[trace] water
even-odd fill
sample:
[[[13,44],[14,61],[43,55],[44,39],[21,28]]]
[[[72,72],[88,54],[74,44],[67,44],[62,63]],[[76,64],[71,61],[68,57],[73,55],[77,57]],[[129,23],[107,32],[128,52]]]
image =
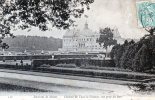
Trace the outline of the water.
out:
[[[140,88],[143,86],[135,85],[121,85],[111,84],[103,83],[105,87],[100,87],[103,89],[98,89],[84,88],[68,86],[64,86],[55,84],[52,88],[53,88],[53,91],[49,91],[41,89],[38,89],[26,87],[14,85],[4,84],[0,83],[0,94],[3,95],[3,93],[7,94],[8,92],[8,94],[12,93],[16,93],[21,94],[19,93],[26,94],[24,93],[33,94],[39,94],[37,93],[45,94],[49,94],[49,93],[61,95],[64,94],[69,94],[73,95],[77,94],[81,95],[86,94],[102,95],[106,95],[121,96],[119,97],[124,96],[153,96],[155,95],[155,91],[154,88],[147,87],[144,89],[145,88]],[[64,92],[65,91],[67,92]]]
[[[131,97],[139,97],[146,96],[151,97],[149,96],[154,96],[155,94],[154,88],[148,86],[144,87],[139,85],[117,85],[122,82],[115,82],[118,80],[114,80],[102,79],[103,80],[98,79],[98,82],[93,79],[92,79],[85,81],[86,77],[77,77],[76,79],[74,75],[74,78],[70,76],[64,75],[61,77],[58,75],[50,74],[51,76],[50,78],[47,74],[49,73],[44,73],[44,75],[42,75],[35,73],[35,75],[30,75],[33,73],[28,72],[24,72],[25,74],[16,73],[0,72],[0,82],[5,82],[6,84],[1,84],[0,85],[0,96],[6,95],[10,95],[10,94],[15,96],[16,95],[20,96],[23,95],[36,95],[34,96],[47,95],[49,96],[54,95],[59,95],[57,96],[64,95],[71,96],[79,95],[85,98],[86,95],[86,97],[93,96],[97,96],[101,97],[112,96],[121,98],[125,97],[129,97],[130,99],[128,100],[131,100]],[[117,84],[109,84],[111,83],[119,83]],[[7,84],[15,84],[13,85],[7,85]],[[51,91],[46,91],[46,89],[50,90]],[[18,86],[21,85],[23,86]],[[30,87],[32,88],[27,88]]]
[[[47,92],[49,91],[38,89],[32,88],[19,86],[7,84],[4,84],[0,83],[0,92]]]
[[[75,99],[79,98],[81,100],[88,100],[86,99],[93,100],[102,100],[106,99],[113,100],[134,100],[135,98],[138,100],[146,100],[143,98],[154,98],[155,92],[154,90],[148,90],[140,89],[139,86],[123,85],[111,84],[103,83],[103,86],[101,90],[99,89],[95,90],[95,89],[82,88],[69,86],[61,86],[57,84],[53,85],[53,91],[49,91],[38,89],[31,88],[19,86],[13,85],[4,84],[0,84],[0,98],[3,97],[9,98],[9,99],[10,100],[10,98],[17,98],[23,97],[29,99],[36,99],[40,100],[44,99],[50,100],[48,99],[56,100],[60,98],[61,98],[60,100],[63,98],[73,100],[71,99]],[[57,88],[59,88],[59,91],[57,91]],[[151,99],[149,100],[153,100],[155,99]],[[14,99],[16,100],[18,99]],[[20,98],[19,100],[21,100]]]

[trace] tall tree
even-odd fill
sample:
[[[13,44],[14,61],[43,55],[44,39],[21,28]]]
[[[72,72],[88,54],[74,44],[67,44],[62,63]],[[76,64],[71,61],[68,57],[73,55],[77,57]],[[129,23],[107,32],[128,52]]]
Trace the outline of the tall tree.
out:
[[[114,30],[110,29],[112,28],[107,27],[103,29],[100,29],[99,33],[100,31],[100,36],[98,40],[97,41],[100,45],[104,45],[103,46],[106,50],[106,57],[107,55],[107,50],[109,46],[116,45],[117,43],[117,41],[113,38],[113,34]]]
[[[9,36],[14,37],[12,33],[9,31],[12,29],[24,29],[31,28],[31,26],[38,27],[39,29],[44,31],[52,28],[53,27],[59,28],[60,29],[64,29],[68,28],[72,25],[74,25],[74,19],[76,18],[80,18],[82,14],[83,14],[85,9],[89,9],[89,5],[95,1],[93,0],[0,0],[0,39],[2,39],[7,35],[11,35]]]

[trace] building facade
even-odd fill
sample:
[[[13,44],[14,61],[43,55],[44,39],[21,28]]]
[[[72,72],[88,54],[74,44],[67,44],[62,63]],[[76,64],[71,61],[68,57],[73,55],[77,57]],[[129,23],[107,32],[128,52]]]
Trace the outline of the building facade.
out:
[[[87,23],[85,23],[85,25],[83,29],[83,30],[74,29],[70,30],[69,30],[64,34],[63,39],[63,47],[60,49],[58,49],[62,52],[68,53],[71,52],[86,53],[105,53],[106,51],[104,47],[99,45],[99,43],[97,43],[97,39],[99,39],[100,35],[98,32],[94,32],[91,30],[89,28]],[[108,50],[109,52],[111,48],[108,48]],[[121,37],[117,35],[117,38]]]

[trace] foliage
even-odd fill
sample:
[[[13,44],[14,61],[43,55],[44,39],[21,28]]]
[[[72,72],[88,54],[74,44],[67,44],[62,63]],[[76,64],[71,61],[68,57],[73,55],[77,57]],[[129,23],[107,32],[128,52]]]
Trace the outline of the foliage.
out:
[[[117,42],[114,38],[113,40],[113,30],[108,27],[107,27],[103,29],[100,29],[100,36],[98,40],[97,41],[101,46],[103,43],[104,48],[106,48],[107,50],[108,46],[115,45],[117,44]]]
[[[113,47],[110,53],[111,58],[113,59],[117,67],[121,67],[120,63],[122,56],[125,51],[126,46],[127,48],[128,42],[126,39],[123,45],[118,44]],[[116,57],[116,55],[117,55],[117,56]]]
[[[22,36],[16,36],[16,38],[11,38],[9,37],[4,39],[3,41],[9,45],[9,46],[8,50],[11,51],[22,52],[26,50],[24,49],[28,50],[32,50],[30,51],[35,50],[33,51],[38,50],[46,50],[57,51],[59,47],[60,49],[62,46],[62,39],[59,39],[51,37],[47,38],[49,37],[32,36],[26,36],[20,35]]]
[[[13,25],[13,26],[17,24],[21,24],[20,27],[20,28],[24,29],[29,27],[30,26],[34,26],[38,27],[42,30],[46,30],[47,26],[47,23],[48,25],[50,21],[52,25],[58,28],[68,28],[73,22],[73,17],[76,18],[80,17],[84,12],[85,5],[89,10],[89,4],[93,3],[94,0],[13,0],[9,2],[5,2],[9,0],[3,0],[0,3],[1,8],[2,6],[2,12],[3,16],[2,19],[4,27],[8,24],[9,26]]]
[[[155,55],[154,50],[155,52],[155,36],[153,35],[147,35],[142,38],[136,43],[132,40],[130,42],[126,41],[122,45],[118,45],[114,46],[111,52],[111,56],[115,62],[116,66],[116,67],[120,67],[125,69],[129,69],[133,71],[145,72],[149,71],[154,70],[153,67],[154,65],[155,67],[154,61]]]
[[[89,5],[95,1],[93,0],[1,0],[0,3],[0,40],[7,36],[9,36],[14,37],[10,30],[14,29],[15,30],[20,28],[21,29],[25,29],[33,27],[31,26],[37,27],[41,30],[44,31],[49,29],[49,30],[53,27],[59,28],[60,29],[64,29],[68,28],[72,25],[74,25],[74,22],[75,18],[80,18],[81,16],[84,12],[84,10],[89,9]]]

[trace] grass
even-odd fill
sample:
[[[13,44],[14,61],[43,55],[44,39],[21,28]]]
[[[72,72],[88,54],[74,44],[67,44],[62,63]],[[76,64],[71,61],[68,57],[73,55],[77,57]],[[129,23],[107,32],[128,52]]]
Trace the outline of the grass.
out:
[[[131,70],[123,69],[124,68],[111,67],[102,67],[89,65],[85,65],[87,66],[80,66],[81,69],[90,69],[103,70],[116,71],[120,71],[129,72],[133,72]]]

